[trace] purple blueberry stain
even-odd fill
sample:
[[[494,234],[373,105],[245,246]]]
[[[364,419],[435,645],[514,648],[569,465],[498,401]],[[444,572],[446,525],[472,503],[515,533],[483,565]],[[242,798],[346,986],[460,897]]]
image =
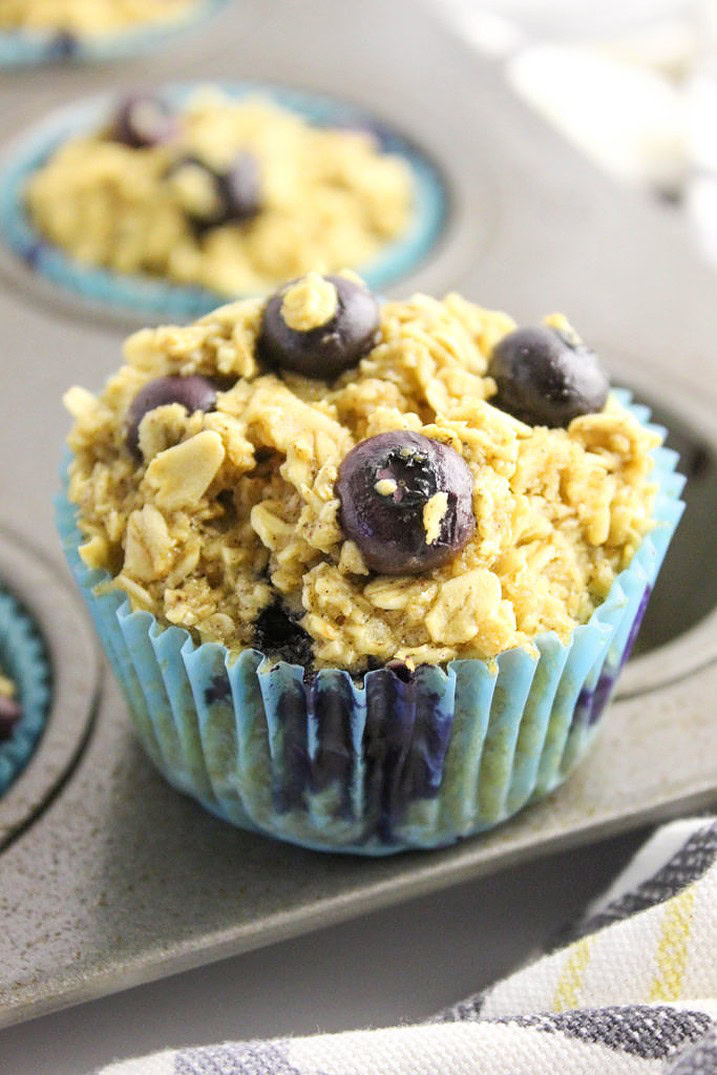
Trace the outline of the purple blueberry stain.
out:
[[[281,664],[276,664],[267,674],[277,682],[276,699],[276,711],[278,718],[275,734],[271,737],[270,748],[272,760],[272,781],[271,794],[273,807],[280,815],[305,806],[305,795],[310,786],[311,767],[309,755],[307,732],[308,721],[306,689],[303,680],[287,675]]]
[[[591,688],[584,687],[580,692],[576,703],[574,723],[589,727],[597,723],[608,702],[620,672],[629,658],[640,628],[651,594],[651,587],[647,584],[639,603],[617,666],[604,666],[595,686]]]
[[[452,731],[453,711],[442,706],[439,694],[423,681],[435,670],[420,668],[406,680],[388,668],[367,677],[367,717],[363,745],[363,754],[365,763],[364,790],[365,811],[375,822],[376,834],[385,843],[394,843],[396,827],[413,800],[435,798],[440,788],[445,757]]]
[[[580,692],[576,705],[574,723],[578,725],[584,725],[589,727],[597,723],[609,699],[617,677],[617,672],[604,668],[600,675],[594,688],[583,688]]]
[[[205,689],[204,694],[205,703],[208,707],[218,702],[226,702],[231,696],[231,687],[228,676],[226,672],[221,672],[212,677],[209,684]]]
[[[633,648],[649,602],[652,590],[648,583],[638,605],[633,623],[630,629],[620,661],[618,671],[619,672],[630,657]]]
[[[376,836],[387,845],[396,841],[395,830],[413,802],[433,798],[439,793],[453,722],[453,707],[444,703],[440,691],[431,686],[436,670],[427,666],[410,673],[404,664],[402,674],[387,666],[366,676],[367,714],[360,751],[363,764],[362,815],[370,819],[362,837],[365,842]],[[353,796],[355,775],[359,772],[353,738],[355,695],[349,676],[344,674],[316,675],[305,681],[277,663],[267,675],[275,677],[274,708],[277,718],[270,744],[273,771],[272,804],[279,814],[306,807],[306,795],[336,788],[338,793],[332,814],[337,821],[354,820]],[[312,752],[310,740],[317,744]]]
[[[331,676],[331,683],[324,684],[324,677],[315,676],[307,686],[308,720],[313,726],[317,748],[311,761],[310,784],[312,792],[321,792],[336,784],[340,790],[339,816],[348,820],[353,818],[352,799],[352,776],[354,765],[354,750],[352,738],[352,723],[350,717],[355,702],[349,675],[338,673]]]

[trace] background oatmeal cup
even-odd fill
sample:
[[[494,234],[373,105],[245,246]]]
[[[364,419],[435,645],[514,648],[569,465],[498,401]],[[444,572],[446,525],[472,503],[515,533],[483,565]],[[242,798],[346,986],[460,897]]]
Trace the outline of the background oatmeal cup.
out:
[[[328,271],[347,266],[357,269],[374,288],[381,288],[414,269],[437,243],[447,219],[449,201],[445,183],[433,163],[405,138],[361,110],[332,98],[264,85],[235,84],[207,87],[192,84],[166,87],[156,96],[171,112],[189,110],[188,133],[175,152],[171,136],[162,147],[138,150],[103,142],[100,154],[92,148],[99,188],[85,190],[84,140],[96,148],[94,136],[113,122],[118,100],[103,97],[55,114],[19,141],[0,173],[0,235],[15,265],[27,270],[46,293],[76,300],[84,307],[146,320],[187,320],[213,308],[221,298],[266,292],[280,280],[306,270],[306,258],[324,257]],[[196,165],[197,154],[209,162],[245,136],[265,172],[260,182],[267,199],[264,212],[224,225],[192,219],[193,208],[207,196],[207,178]],[[119,196],[126,213],[138,191],[149,190],[156,203],[144,215],[121,218],[118,233],[92,244],[93,219],[107,225],[113,206],[92,196],[113,183],[120,189],[132,164],[138,168],[135,180]],[[158,236],[138,252],[137,243],[152,230]],[[235,104],[250,111],[236,122],[230,114]],[[286,145],[295,145],[298,158],[288,159]],[[209,177],[209,183],[226,185],[223,177]],[[301,185],[289,181],[299,167]],[[45,166],[58,154],[58,163],[49,172]],[[366,149],[366,133],[377,150]],[[82,224],[71,221],[82,210]],[[215,160],[218,172],[227,163]],[[305,213],[301,189],[308,200]]]
[[[73,61],[92,63],[110,61],[135,55],[159,46],[172,35],[199,25],[226,4],[228,0],[172,0],[168,5],[156,0],[148,4],[135,0],[100,0],[96,3],[79,5],[70,0],[58,3],[54,0],[11,0],[0,19],[0,68],[13,68],[39,64]]]

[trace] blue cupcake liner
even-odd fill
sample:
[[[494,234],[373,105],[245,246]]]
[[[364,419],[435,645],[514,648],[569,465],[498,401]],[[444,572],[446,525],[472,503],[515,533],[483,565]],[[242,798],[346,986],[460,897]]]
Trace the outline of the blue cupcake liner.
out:
[[[445,668],[423,665],[406,679],[386,668],[366,673],[360,686],[343,670],[327,669],[305,678],[304,669],[284,662],[271,663],[255,648],[234,656],[216,643],[195,644],[184,629],[162,628],[150,612],[132,611],[126,596],[115,591],[98,595],[95,587],[111,578],[107,572],[87,569],[79,558],[76,510],[64,492],[57,500],[57,524],[68,561],[83,594],[149,756],[171,784],[232,824],[313,849],[379,856],[407,849],[438,847],[491,828],[559,786],[589,747],[618,673],[627,656],[666,551],[684,506],[678,498],[685,480],[674,472],[678,454],[661,447],[655,452],[656,526],[643,540],[629,567],[617,576],[606,599],[586,624],[578,626],[566,645],[551,631],[534,639],[537,657],[522,649],[506,650],[493,663],[475,659],[452,660]],[[664,438],[665,429],[647,424],[647,409],[634,407],[633,414]],[[629,392],[614,393],[629,407]]]
[[[136,55],[157,47],[176,34],[192,28],[203,22],[228,2],[228,0],[197,0],[196,4],[176,18],[162,22],[132,28],[116,33],[79,37],[59,31],[0,31],[0,68],[14,68],[58,62],[102,63]]]
[[[214,310],[220,301],[229,302],[232,297],[193,286],[183,286],[150,275],[128,274],[84,265],[43,238],[33,225],[23,202],[23,193],[28,180],[67,139],[99,129],[109,114],[114,98],[106,95],[54,114],[26,136],[0,170],[0,240],[35,273],[62,290],[94,306],[149,318],[194,319]],[[411,171],[414,201],[411,224],[403,235],[386,245],[374,260],[362,266],[352,266],[371,288],[378,290],[414,269],[434,246],[444,227],[449,207],[448,193],[437,167],[404,137],[355,106],[324,96],[261,83],[212,83],[234,100],[258,93],[317,126],[333,126],[371,130],[384,151],[402,157]],[[161,97],[179,108],[191,95],[207,83],[172,84],[161,89]]]
[[[15,683],[18,700],[22,708],[22,715],[13,728],[10,738],[0,742],[0,796],[4,793],[28,762],[44,729],[48,713],[50,697],[50,667],[45,647],[37,630],[28,616],[8,593],[0,590],[0,667]]]

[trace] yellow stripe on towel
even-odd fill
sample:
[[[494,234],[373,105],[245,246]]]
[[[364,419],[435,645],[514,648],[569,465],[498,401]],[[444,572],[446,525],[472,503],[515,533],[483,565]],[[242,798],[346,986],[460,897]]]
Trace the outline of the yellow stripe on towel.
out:
[[[656,955],[656,971],[651,984],[648,998],[649,1002],[664,1001],[674,1001],[681,998],[687,961],[691,922],[695,897],[695,886],[691,885],[667,902],[661,924],[660,933]]]
[[[568,951],[566,961],[557,983],[553,1001],[553,1011],[560,1012],[577,1007],[580,992],[590,959],[593,938],[588,936],[572,944]]]

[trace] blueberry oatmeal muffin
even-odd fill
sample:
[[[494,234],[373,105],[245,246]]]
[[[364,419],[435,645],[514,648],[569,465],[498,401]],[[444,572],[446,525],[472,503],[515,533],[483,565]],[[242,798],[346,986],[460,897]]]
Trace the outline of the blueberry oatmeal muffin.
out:
[[[60,531],[150,754],[172,782],[233,822],[310,846],[383,853],[409,846],[435,846],[492,826],[560,782],[588,744],[680,512],[673,487],[660,476],[674,464],[652,428],[610,387],[596,357],[559,314],[530,329],[453,294],[440,301],[423,295],[379,305],[357,276],[310,271],[269,297],[226,305],[192,325],[140,331],[125,343],[125,364],[97,397],[78,387],[67,392],[66,404],[74,418],[66,502],[60,504]]]
[[[0,0],[0,30],[53,31],[71,34],[77,37],[89,37],[108,34],[134,27],[171,21],[186,14],[199,5],[197,0]]]
[[[116,274],[144,274],[180,285],[201,287],[221,296],[265,293],[282,280],[317,267],[328,272],[365,265],[405,234],[413,215],[414,182],[406,159],[384,151],[369,131],[316,126],[294,111],[258,97],[234,98],[216,88],[196,89],[182,104],[170,105],[160,96],[139,96],[124,100],[99,130],[66,139],[30,177],[25,190],[26,209],[36,232],[81,265],[106,268]]]

